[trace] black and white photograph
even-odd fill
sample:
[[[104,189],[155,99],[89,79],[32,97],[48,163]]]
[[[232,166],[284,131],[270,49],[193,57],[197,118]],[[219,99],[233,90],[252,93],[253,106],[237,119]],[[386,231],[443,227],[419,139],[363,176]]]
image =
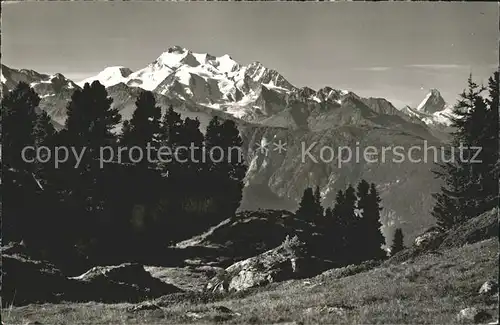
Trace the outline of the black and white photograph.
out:
[[[499,320],[499,66],[499,2],[321,1],[139,1],[2,1],[1,6],[1,182],[1,325],[267,324],[296,325],[315,324],[498,324]]]

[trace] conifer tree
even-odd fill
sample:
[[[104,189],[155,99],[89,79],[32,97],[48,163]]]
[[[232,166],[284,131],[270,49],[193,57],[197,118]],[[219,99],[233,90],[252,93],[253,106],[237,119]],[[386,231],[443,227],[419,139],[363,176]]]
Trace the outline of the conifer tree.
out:
[[[404,249],[404,240],[403,233],[401,228],[397,228],[394,233],[393,240],[393,242],[391,246],[390,251],[391,256],[393,256]]]
[[[43,110],[37,117],[33,130],[34,145],[38,148],[44,146],[51,149],[55,147],[55,140],[56,132],[54,126],[52,125],[50,116]],[[44,157],[47,158],[52,158],[46,163],[35,162],[34,174],[42,188],[48,188],[50,183],[51,191],[55,191],[55,174],[56,172],[54,164],[53,157]]]
[[[357,234],[362,240],[358,240],[354,241],[353,246],[353,255],[357,257],[361,261],[368,259],[366,247],[371,245],[372,243],[366,241],[370,238],[371,227],[373,226],[366,216],[370,215],[371,211],[368,210],[372,208],[370,205],[370,197],[369,199],[370,184],[363,179],[358,183],[357,188],[357,195],[358,199],[356,208],[357,208],[357,217],[355,224],[355,228],[353,232]]]
[[[175,112],[171,104],[165,113],[162,118],[160,132],[160,141],[161,145],[169,149],[172,155],[175,153],[176,148],[180,145],[183,122],[179,113]],[[165,176],[171,176],[175,175],[176,171],[179,167],[176,160],[172,157],[171,162],[165,162],[160,164],[161,169]],[[166,156],[165,159],[169,159]]]
[[[385,239],[380,229],[382,225],[380,221],[380,211],[383,209],[380,205],[381,199],[374,183],[371,183],[366,205],[366,211],[364,211],[362,220],[364,241],[366,244],[364,251],[366,255],[362,259],[382,259],[386,257],[386,253],[382,247],[385,243]]]
[[[456,130],[453,134],[452,148],[450,154],[455,150],[455,158],[454,162],[438,164],[435,174],[442,179],[444,183],[440,192],[434,194],[435,204],[431,214],[436,218],[438,226],[445,229],[449,228],[494,207],[497,203],[498,191],[498,174],[495,174],[495,164],[498,159],[498,72],[489,81],[490,98],[485,100],[481,95],[484,88],[477,85],[469,76],[467,89],[462,92],[454,110],[458,117],[453,119],[453,126]],[[480,153],[475,159],[481,161],[480,163],[470,160],[474,157],[478,147],[482,148]],[[456,149],[461,145],[466,148],[460,158]]]
[[[159,106],[156,106],[156,101],[152,92],[148,91],[142,91],[139,95],[135,103],[136,108],[130,121],[127,121],[124,125],[121,144],[127,146],[136,146],[142,149],[144,155],[142,160],[137,164],[146,168],[152,168],[157,164],[146,157],[147,147],[157,148],[158,146],[160,130],[161,110]],[[152,150],[149,158],[156,159],[156,151]]]
[[[26,161],[21,154],[26,147],[35,145],[33,130],[37,118],[35,111],[40,101],[39,97],[26,83],[20,82],[12,91],[6,94],[2,101],[1,119],[2,123],[2,132],[1,136],[2,146],[2,214],[3,218],[2,222],[4,241],[17,240],[29,240],[32,234],[34,220],[35,216],[30,208],[34,207],[39,189],[32,174],[36,166],[31,162]],[[28,160],[33,159],[34,155],[27,152],[26,156]]]
[[[216,115],[209,123],[205,136],[205,149],[208,155],[206,170],[209,171],[212,184],[217,188],[212,188],[216,204],[222,216],[229,216],[233,215],[240,204],[242,198],[243,182],[247,168],[245,164],[242,149],[243,142],[240,136],[239,131],[234,121],[230,120],[221,121]]]
[[[339,190],[336,195],[334,206],[332,209],[327,209],[325,216],[327,225],[326,227],[327,229],[326,234],[329,239],[327,245],[330,246],[326,249],[332,253],[332,258],[335,259],[341,263],[343,263],[344,257],[346,255],[344,250],[345,236],[345,226],[347,226],[343,222],[342,212],[345,200],[344,192],[341,190]]]
[[[345,255],[343,257],[346,262],[352,263],[357,261],[358,259],[355,254],[357,252],[356,245],[356,241],[358,240],[356,232],[358,224],[358,218],[355,213],[357,200],[356,192],[352,185],[349,185],[345,192],[344,201],[340,211],[342,227],[344,235],[343,236],[343,250]]]
[[[314,215],[315,217],[315,221],[318,226],[321,226],[321,222],[323,221],[324,213],[324,208],[322,207],[321,200],[321,194],[319,186],[316,186],[314,193],[314,195],[316,211]]]
[[[29,171],[33,168],[32,164],[23,160],[21,154],[24,148],[28,146],[33,146],[35,143],[33,136],[33,129],[35,125],[37,117],[35,111],[40,101],[39,97],[25,82],[20,82],[12,91],[6,94],[2,101],[2,109],[1,113],[2,125],[2,162],[5,169],[14,169],[18,171]],[[28,154],[28,160],[34,157]]]
[[[108,97],[106,88],[95,80],[91,85],[87,83],[81,90],[77,89],[73,94],[67,108],[68,114],[65,126],[66,130],[62,133],[65,143],[75,147],[77,151],[85,148],[83,158],[78,168],[73,168],[75,161],[70,161],[62,171],[64,174],[65,186],[68,190],[68,199],[73,206],[75,221],[73,225],[80,235],[80,239],[83,243],[93,238],[99,238],[110,237],[104,231],[109,230],[98,226],[105,219],[110,219],[106,216],[111,209],[105,209],[109,204],[113,204],[109,198],[116,189],[117,184],[112,180],[117,180],[113,172],[116,168],[107,164],[102,169],[100,159],[101,148],[108,146],[117,146],[117,135],[113,133],[121,118],[117,110],[111,107],[112,98]]]
[[[316,200],[312,188],[309,187],[304,190],[303,195],[299,204],[299,206],[295,214],[300,219],[310,222],[314,221],[314,216],[317,210],[316,204]]]
[[[499,106],[499,91],[500,87],[499,78],[499,72],[497,71],[488,79],[488,96],[485,101],[487,105],[486,127],[483,128],[484,132],[481,143],[483,149],[481,157],[483,170],[481,188],[483,201],[481,205],[482,210],[487,211],[498,205],[500,189],[499,188],[500,162],[500,150],[499,146],[500,132],[499,115],[500,117]]]

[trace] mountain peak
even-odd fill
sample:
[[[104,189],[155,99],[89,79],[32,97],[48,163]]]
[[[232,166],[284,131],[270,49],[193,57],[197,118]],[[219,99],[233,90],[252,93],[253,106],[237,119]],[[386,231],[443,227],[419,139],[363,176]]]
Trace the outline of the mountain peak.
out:
[[[430,89],[428,93],[422,102],[418,105],[416,109],[418,111],[430,114],[441,111],[446,108],[446,103],[440,93],[437,89],[433,88],[434,89]]]
[[[183,53],[188,51],[187,49],[183,47],[178,45],[174,45],[174,46],[169,47],[166,52],[167,53]]]
[[[111,66],[107,67],[96,75],[96,76],[85,79],[76,84],[82,87],[86,83],[92,84],[91,83],[96,80],[106,87],[112,86],[124,81],[132,72],[132,70],[128,68],[121,66]]]

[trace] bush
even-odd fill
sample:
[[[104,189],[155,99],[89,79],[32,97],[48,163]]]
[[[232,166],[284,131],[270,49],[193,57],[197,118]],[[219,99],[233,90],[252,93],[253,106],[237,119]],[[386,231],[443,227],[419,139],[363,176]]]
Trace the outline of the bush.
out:
[[[291,237],[287,235],[282,244],[282,246],[289,254],[294,256],[297,257],[306,255],[307,252],[306,243],[301,241],[298,237],[299,236],[295,235]]]

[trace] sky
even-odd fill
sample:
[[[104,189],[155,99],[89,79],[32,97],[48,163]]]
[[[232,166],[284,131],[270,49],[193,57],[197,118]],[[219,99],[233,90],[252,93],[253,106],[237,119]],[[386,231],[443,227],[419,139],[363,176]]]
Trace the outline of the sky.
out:
[[[437,88],[448,102],[453,103],[466,84],[467,77],[471,73],[476,81],[485,81],[498,67],[498,49],[499,7],[497,3],[401,2],[339,2],[335,3],[279,2],[67,2],[45,2],[2,3],[1,61],[11,68],[24,68],[50,74],[59,72],[76,81],[95,75],[106,67],[121,65],[135,70],[145,67],[171,46],[178,45],[199,53],[209,53],[216,56],[228,54],[241,65],[259,61],[267,67],[278,71],[296,87],[308,86],[316,90],[325,86],[353,91],[361,96],[385,97],[398,107],[406,105],[417,106],[431,88]]]

